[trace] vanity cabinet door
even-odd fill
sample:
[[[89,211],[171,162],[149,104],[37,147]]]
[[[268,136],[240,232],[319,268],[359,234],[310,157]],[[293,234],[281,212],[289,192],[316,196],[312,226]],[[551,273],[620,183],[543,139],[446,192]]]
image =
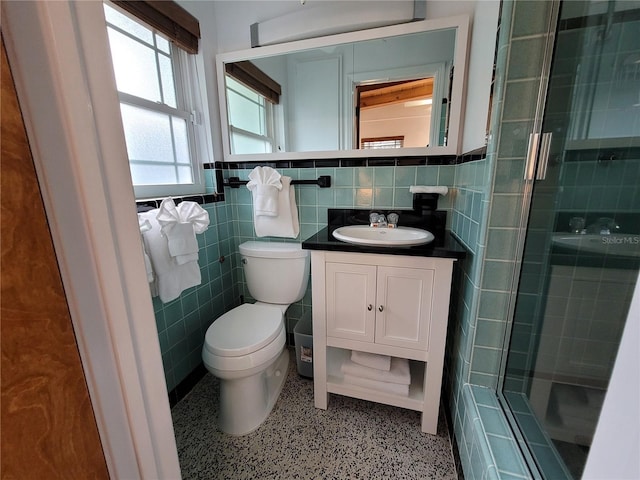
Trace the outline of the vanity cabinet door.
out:
[[[375,343],[380,344],[428,351],[434,279],[434,270],[378,266],[377,271],[377,294]]]
[[[327,336],[370,342],[374,342],[375,326],[376,266],[344,263],[326,263],[326,294]]]

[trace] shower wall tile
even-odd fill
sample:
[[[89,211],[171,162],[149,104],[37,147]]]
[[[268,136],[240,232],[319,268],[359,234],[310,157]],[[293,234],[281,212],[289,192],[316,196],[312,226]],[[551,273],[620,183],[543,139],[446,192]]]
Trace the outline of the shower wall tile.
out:
[[[487,388],[467,384],[462,387],[454,422],[454,433],[464,472],[465,478],[482,480],[490,478],[501,479],[521,479],[530,478],[528,472],[519,452],[517,443],[505,421],[494,391]]]
[[[466,298],[456,303],[454,331],[449,334],[457,351],[447,353],[447,364],[459,375],[446,385],[454,420],[454,430],[465,478],[530,478],[515,440],[511,435],[497,400],[496,394],[511,296],[511,286],[517,253],[524,167],[529,136],[532,131],[543,56],[542,48],[546,41],[551,2],[504,0],[502,4],[499,39],[496,52],[496,74],[487,157],[482,167],[468,172],[464,166],[457,166],[455,183],[458,190],[471,190],[471,197],[456,191],[451,227],[464,242],[471,233],[470,223],[475,220],[477,226],[472,263],[462,262],[461,289]]]
[[[510,46],[509,63],[509,79],[514,80],[532,78],[538,76],[539,72],[538,66],[542,64],[542,57],[544,53],[544,48],[545,36],[539,36],[533,38],[529,37],[517,40],[513,40]]]
[[[503,121],[513,121],[526,120],[531,118],[535,115],[535,111],[537,102],[539,79],[533,79],[531,80],[511,80],[507,82],[506,93],[504,100],[503,113]]]
[[[501,126],[500,131],[495,134],[499,137],[498,151],[500,156],[499,163],[503,158],[512,159],[516,158],[524,161],[526,154],[526,150],[528,145],[529,137],[533,127],[533,121],[505,121]]]
[[[638,213],[640,209],[640,188],[638,180],[640,176],[640,158],[631,158],[623,160],[601,161],[596,160],[567,162],[563,164],[563,178],[568,178],[562,190],[559,201],[560,210],[586,214],[599,211],[603,212]]]
[[[518,230],[515,228],[490,228],[488,233],[487,244],[487,251],[486,258],[490,260],[511,260],[515,258],[518,234]]]
[[[482,283],[482,289],[489,290],[508,291],[510,290],[515,266],[515,262],[505,261],[497,261],[487,260],[484,264],[483,278]]]
[[[515,1],[515,10],[512,22],[512,38],[518,38],[542,33],[546,34],[548,27],[548,21],[551,5],[547,2],[541,2],[534,0],[529,0],[525,1]]]

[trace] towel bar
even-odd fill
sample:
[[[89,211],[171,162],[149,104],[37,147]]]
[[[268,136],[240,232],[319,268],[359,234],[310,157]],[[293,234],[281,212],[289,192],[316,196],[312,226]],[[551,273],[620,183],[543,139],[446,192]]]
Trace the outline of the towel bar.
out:
[[[291,183],[293,185],[316,185],[322,188],[327,188],[331,187],[331,176],[327,175],[319,176],[316,180],[292,180]],[[246,185],[248,182],[248,180],[240,180],[239,177],[231,177],[222,184],[226,187],[238,188],[242,185]]]

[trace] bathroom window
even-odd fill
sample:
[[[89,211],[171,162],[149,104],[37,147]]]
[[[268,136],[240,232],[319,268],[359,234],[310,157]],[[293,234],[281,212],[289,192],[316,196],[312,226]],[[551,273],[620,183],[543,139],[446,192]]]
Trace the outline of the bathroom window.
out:
[[[361,149],[369,149],[392,148],[402,148],[404,141],[404,136],[394,136],[391,137],[365,138],[361,140]]]
[[[276,149],[274,106],[264,95],[246,86],[242,83],[227,75],[226,80],[227,96],[232,154],[265,153],[273,153]]]
[[[194,55],[190,55],[150,27],[106,3],[104,7],[115,78],[119,96],[122,120],[133,185],[138,198],[145,197],[204,192],[204,184],[201,168],[204,137],[201,115],[198,111],[198,86]]]

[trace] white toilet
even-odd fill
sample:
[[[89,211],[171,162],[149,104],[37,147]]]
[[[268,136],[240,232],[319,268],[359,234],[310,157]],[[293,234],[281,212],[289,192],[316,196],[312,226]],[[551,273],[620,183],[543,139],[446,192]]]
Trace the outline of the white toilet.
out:
[[[239,246],[247,288],[257,303],[241,305],[219,317],[207,330],[202,354],[205,367],[220,380],[220,405],[218,424],[223,432],[234,435],[244,435],[258,428],[270,413],[282,389],[287,374],[289,354],[285,347],[286,339],[284,315],[289,305],[301,299],[306,291],[309,277],[309,252],[302,249],[299,243],[273,243],[250,241]]]

